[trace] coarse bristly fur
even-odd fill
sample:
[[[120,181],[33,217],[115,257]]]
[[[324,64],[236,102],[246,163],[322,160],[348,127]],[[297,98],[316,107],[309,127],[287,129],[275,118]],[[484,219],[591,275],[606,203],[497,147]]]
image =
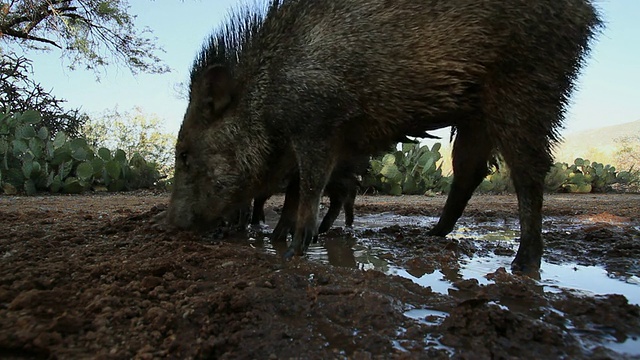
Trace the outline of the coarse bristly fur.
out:
[[[251,5],[242,5],[230,14],[228,21],[221,27],[211,34],[203,48],[197,56],[193,64],[190,75],[191,85],[189,96],[200,96],[197,86],[202,85],[199,81],[210,66],[223,64],[233,71],[243,55],[243,47],[250,42],[252,38],[258,31],[264,17],[265,10],[255,3]],[[368,165],[368,157],[361,157],[345,161],[336,169],[337,173],[332,176],[327,185],[327,194],[330,198],[332,204],[328,213],[319,228],[322,233],[334,222],[343,205],[350,212],[347,217],[353,219],[353,199],[357,190],[357,182],[356,177],[367,169],[361,169],[363,161]],[[272,193],[267,193],[253,199],[256,207],[250,221],[255,224],[259,223],[260,219],[264,220],[262,209],[264,203]],[[281,231],[280,239],[291,229],[285,228],[285,220],[295,221],[295,212],[298,204],[294,204],[293,213],[285,213],[277,227]],[[247,220],[244,214],[248,213],[250,207],[248,203],[244,208],[239,208],[240,214],[233,213],[230,218],[234,220],[239,220],[239,224],[242,228]],[[279,3],[272,3],[269,8],[276,9]],[[418,135],[434,138],[428,134],[422,133]],[[264,186],[269,191],[276,186]],[[402,141],[412,141],[403,137]],[[249,164],[251,160],[246,160],[242,161]],[[286,219],[287,215],[292,219]]]
[[[176,148],[176,179],[168,214],[169,221],[184,228],[220,216],[281,180],[292,178],[286,196],[297,204],[294,236],[288,255],[302,254],[315,234],[319,199],[334,167],[344,160],[385,150],[404,135],[413,135],[448,126],[455,126],[456,132],[453,154],[454,182],[438,224],[430,231],[434,235],[449,234],[474,191],[487,172],[487,162],[494,152],[499,152],[509,166],[518,197],[521,228],[520,246],[513,263],[515,269],[528,270],[539,268],[542,253],[541,220],[543,182],[552,160],[551,147],[557,140],[567,103],[592,39],[603,24],[590,0],[444,0],[424,1],[402,0],[278,0],[268,3],[264,11],[236,12],[222,28],[223,40],[214,37],[202,51],[192,68],[190,98]]]

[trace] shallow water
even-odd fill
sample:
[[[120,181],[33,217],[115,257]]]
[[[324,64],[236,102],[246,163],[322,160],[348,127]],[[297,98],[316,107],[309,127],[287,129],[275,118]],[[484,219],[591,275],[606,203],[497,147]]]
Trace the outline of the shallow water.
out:
[[[359,232],[363,229],[380,229],[391,225],[430,227],[438,218],[418,216],[402,216],[389,213],[360,216],[346,237],[326,237],[309,247],[307,257],[315,261],[336,266],[357,268],[365,270],[372,269],[407,278],[422,286],[429,286],[436,292],[447,294],[449,289],[453,289],[453,282],[469,279],[477,279],[480,285],[493,283],[484,276],[502,267],[509,269],[513,256],[489,255],[461,259],[459,269],[437,269],[433,272],[417,276],[412,275],[409,269],[392,263],[389,259],[399,251],[373,238],[363,237]],[[571,289],[589,295],[618,294],[624,295],[630,303],[640,305],[640,278],[630,274],[611,274],[600,266],[585,266],[572,263],[555,264],[542,260],[539,284],[548,292],[557,292],[561,289]],[[500,246],[517,249],[518,244],[514,239],[519,236],[517,221],[494,221],[475,224],[461,217],[460,224],[448,237],[455,239],[470,238],[480,241],[500,242]],[[259,241],[252,239],[253,243],[269,252],[276,252],[265,237]],[[545,218],[546,223],[552,222],[567,229],[566,223],[552,218]],[[334,226],[340,226],[340,218]],[[574,226],[580,226],[580,222],[574,222]]]
[[[410,269],[392,260],[407,256],[406,249],[401,250],[375,236],[377,232],[364,230],[379,230],[393,225],[428,228],[434,224],[438,218],[419,216],[403,216],[389,213],[358,216],[353,229],[346,229],[342,235],[321,236],[319,242],[310,246],[307,253],[308,259],[335,266],[348,267],[366,270],[374,269],[390,275],[401,276],[441,294],[450,294],[450,290],[455,290],[454,283],[461,280],[476,279],[481,286],[494,283],[485,276],[502,267],[509,271],[513,255],[475,255],[471,258],[462,256],[456,269],[436,268],[427,273],[412,274]],[[540,291],[551,293],[565,290],[589,296],[612,294],[620,294],[626,297],[631,304],[640,305],[640,278],[631,274],[610,273],[601,266],[585,266],[574,263],[555,264],[543,260],[539,278]],[[516,250],[518,245],[515,240],[519,235],[519,226],[517,220],[509,219],[479,222],[461,217],[456,228],[448,237],[454,239],[470,238],[480,242],[499,243],[500,247]],[[617,352],[640,355],[640,338],[629,338],[621,341],[605,334],[603,341],[605,346]],[[448,314],[434,309],[410,309],[404,315],[423,324],[436,325],[442,322]],[[578,220],[572,219],[546,217],[544,227],[546,231],[559,229],[568,232],[591,223],[589,219]],[[262,227],[261,239],[251,239],[251,244],[271,253],[281,253],[283,249],[278,250],[272,247],[267,237],[275,223]],[[495,303],[495,305],[518,311],[528,311],[528,304],[506,304]],[[341,217],[333,226],[338,227],[343,225]],[[424,339],[428,341],[438,343],[437,339]],[[397,343],[395,348],[402,349],[401,343]],[[585,343],[585,348],[594,345]]]

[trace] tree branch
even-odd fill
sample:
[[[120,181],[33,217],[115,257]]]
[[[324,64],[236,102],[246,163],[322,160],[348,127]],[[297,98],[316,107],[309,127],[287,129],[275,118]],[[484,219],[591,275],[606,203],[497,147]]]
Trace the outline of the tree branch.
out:
[[[49,44],[61,49],[62,47],[55,42],[51,40],[44,38],[39,37],[30,35],[26,33],[18,31],[13,30],[15,29],[8,28],[10,29],[1,29],[2,33],[5,35],[11,36],[17,38],[28,40],[31,40],[41,42]]]

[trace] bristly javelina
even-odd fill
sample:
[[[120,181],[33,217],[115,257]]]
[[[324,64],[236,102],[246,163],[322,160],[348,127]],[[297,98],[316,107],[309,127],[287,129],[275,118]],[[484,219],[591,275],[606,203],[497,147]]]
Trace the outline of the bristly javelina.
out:
[[[239,48],[232,65],[217,62],[206,46],[192,69],[189,103],[177,141],[175,183],[167,215],[169,222],[185,228],[214,219],[260,194],[264,187],[292,176],[296,172],[298,207],[294,236],[287,255],[303,254],[316,232],[319,199],[334,167],[343,160],[388,149],[397,138],[447,126],[457,127],[453,153],[454,181],[440,220],[430,233],[443,236],[451,231],[474,191],[487,173],[487,162],[494,151],[500,152],[509,167],[518,198],[521,236],[519,249],[513,262],[514,269],[534,270],[540,267],[542,253],[541,222],[543,181],[552,161],[550,149],[556,140],[570,92],[601,22],[590,0],[441,0],[425,1],[403,0],[273,0],[262,17],[259,12],[240,13],[230,20],[231,28],[247,27],[239,38]]]
[[[211,64],[218,64],[233,68],[238,62],[243,53],[243,45],[247,43],[256,32],[262,21],[262,12],[255,8],[245,7],[239,12],[232,14],[231,20],[213,33],[206,46],[196,59],[191,75],[193,83],[199,72]],[[345,225],[350,226],[353,221],[353,206],[358,184],[357,176],[365,173],[367,169],[369,156],[360,155],[339,164],[328,181],[325,191],[331,202],[329,209],[318,229],[319,233],[326,232],[336,219],[344,206],[345,212]],[[271,239],[273,241],[284,241],[292,226],[295,222],[297,206],[296,200],[290,198],[287,205],[283,211],[283,215],[278,222]],[[281,190],[275,184],[265,183],[261,187],[267,192],[255,198],[250,222],[257,225],[264,217],[263,207],[265,202],[270,196],[273,190]],[[249,219],[248,215],[250,206],[237,207],[237,211],[229,212],[224,215],[229,224],[244,228],[248,223]],[[398,141],[409,142],[416,142],[403,135]],[[422,137],[437,138],[424,132],[416,134]],[[286,178],[284,183],[285,188],[290,179]],[[293,177],[298,174],[290,172]],[[213,226],[220,223],[212,222]]]
[[[365,175],[369,168],[369,156],[361,156],[350,161],[339,163],[334,169],[325,187],[325,193],[330,199],[330,205],[328,210],[318,228],[318,233],[323,233],[328,231],[335,221],[343,207],[345,216],[345,226],[352,226],[354,218],[354,205],[359,183],[358,177]],[[290,198],[296,199],[295,194],[288,197],[283,208],[281,217],[273,232],[271,239],[273,241],[284,241],[289,231],[293,230],[297,216],[297,203],[292,203]],[[264,205],[269,196],[264,196],[254,199],[251,223],[256,225],[265,220],[264,209]],[[297,182],[292,180],[287,188],[297,192]]]

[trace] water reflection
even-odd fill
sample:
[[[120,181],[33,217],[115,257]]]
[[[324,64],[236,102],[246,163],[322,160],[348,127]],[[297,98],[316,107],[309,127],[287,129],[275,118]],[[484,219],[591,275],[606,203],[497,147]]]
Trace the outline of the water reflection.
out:
[[[421,226],[431,226],[437,218],[401,216],[386,213],[359,217],[354,228],[342,231],[334,229],[329,235],[320,236],[318,243],[312,244],[307,253],[307,259],[330,265],[365,270],[373,270],[406,278],[437,293],[446,294],[464,300],[478,295],[473,290],[453,285],[468,280],[472,286],[494,284],[490,275],[500,268],[510,269],[513,254],[499,255],[494,252],[469,258],[462,256],[452,267],[445,262],[432,264],[425,262],[404,261],[415,258],[410,249],[392,247],[381,230],[379,237],[375,230],[394,225]],[[640,305],[640,277],[628,274],[613,274],[599,266],[586,266],[574,264],[553,264],[543,260],[536,286],[528,287],[539,294],[559,292],[567,289],[590,296],[609,294],[620,294],[626,297],[630,303]],[[478,224],[463,219],[460,226],[448,237],[455,239],[472,239],[491,243],[493,247],[515,250],[518,244],[515,240],[519,235],[517,220],[506,219]],[[267,239],[276,221],[272,219],[273,223],[250,230],[250,244],[267,252],[282,256],[287,248],[286,243],[272,243]],[[640,354],[640,340],[636,337],[621,339],[612,337],[603,339],[605,346],[619,353]],[[494,304],[519,312],[529,313],[542,311],[540,307],[525,299],[507,297]],[[432,325],[442,321],[448,315],[432,309],[411,309],[404,314],[408,317]],[[554,227],[562,226],[558,221],[546,218],[547,225]],[[341,226],[339,219],[335,226]],[[398,349],[403,345],[398,341]],[[576,229],[581,224],[575,223]]]
[[[431,287],[433,291],[446,294],[454,288],[453,284],[461,280],[474,279],[482,286],[494,283],[485,276],[501,267],[510,269],[512,257],[492,254],[459,259],[457,267],[430,268],[409,263],[394,263],[392,259],[402,258],[401,250],[392,248],[390,244],[374,238],[361,236],[365,229],[379,228],[397,221],[408,224],[432,224],[431,218],[417,216],[413,217],[384,214],[363,216],[358,219],[361,226],[349,231],[335,231],[329,236],[320,236],[319,241],[308,248],[307,259],[335,266],[378,271],[407,278],[422,286]],[[589,295],[612,294],[622,294],[633,304],[640,304],[640,279],[636,276],[625,274],[611,274],[599,266],[586,266],[569,263],[560,265],[547,262],[543,260],[539,277],[540,291],[557,292],[561,289],[572,289]],[[505,220],[487,224],[483,223],[481,228],[468,225],[459,227],[451,237],[456,238],[473,238],[482,241],[499,242],[502,247],[515,249],[518,243],[513,240],[518,236],[518,231],[508,228],[518,224]],[[285,243],[271,243],[268,239],[271,227],[267,225],[252,230],[251,244],[268,252],[283,255],[287,247]],[[485,226],[491,230],[484,232]]]

